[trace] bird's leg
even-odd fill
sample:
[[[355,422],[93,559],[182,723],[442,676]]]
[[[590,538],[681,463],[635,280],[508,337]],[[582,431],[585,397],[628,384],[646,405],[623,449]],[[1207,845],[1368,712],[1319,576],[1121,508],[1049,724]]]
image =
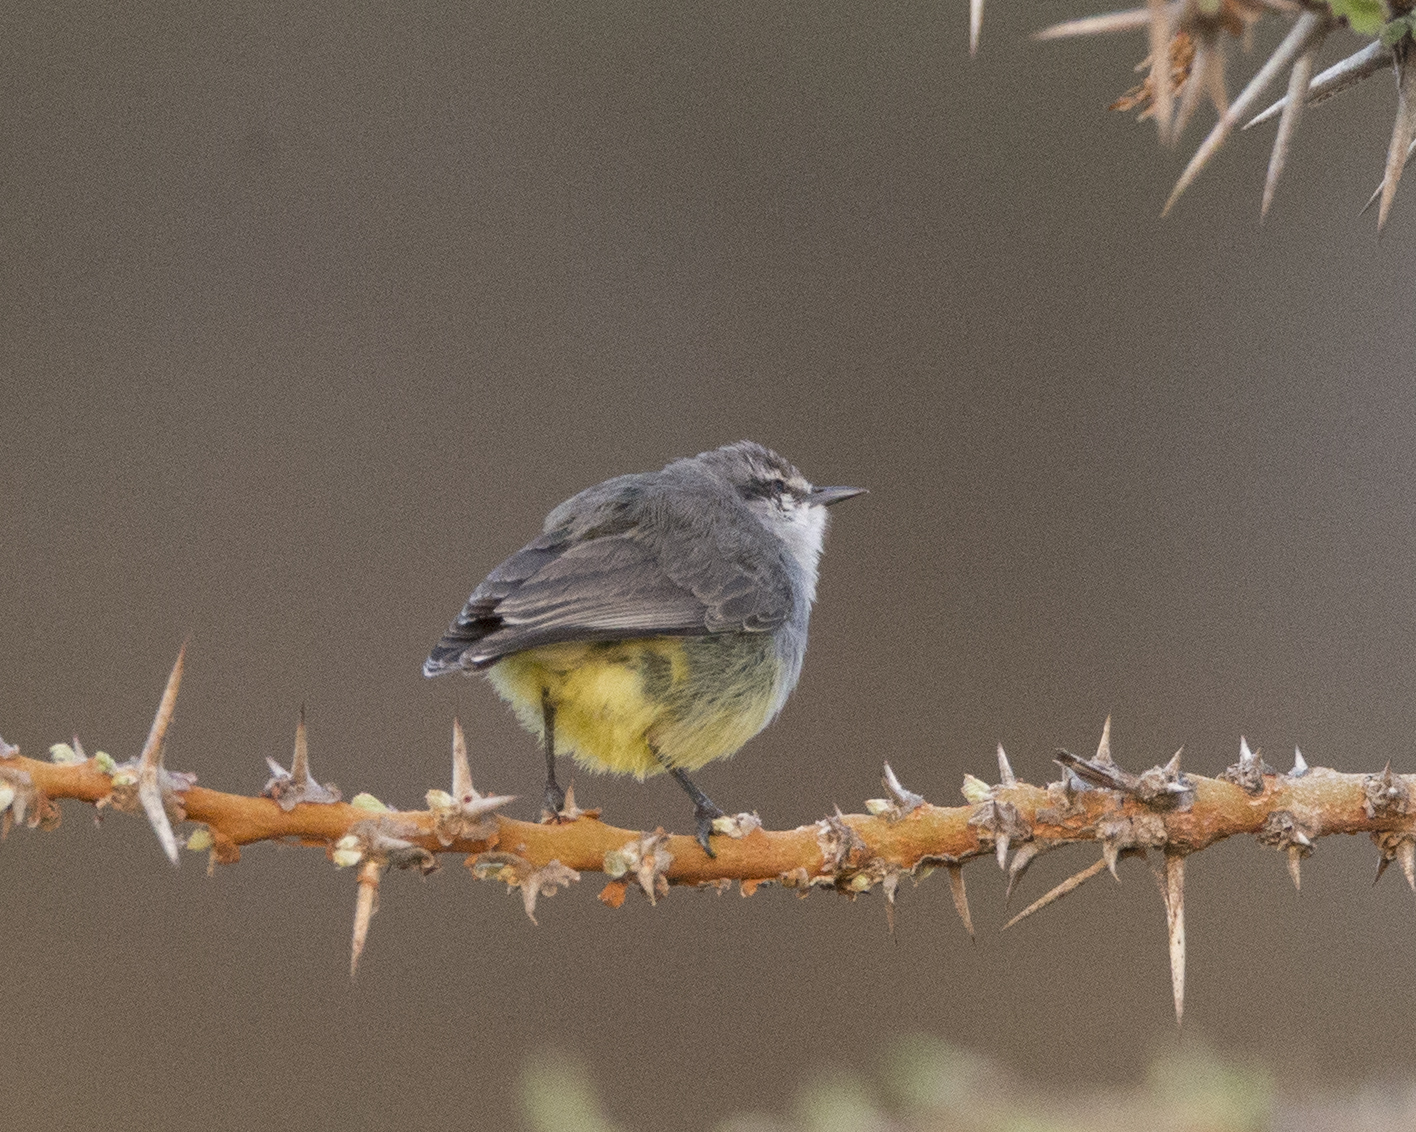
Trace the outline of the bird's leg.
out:
[[[656,749],[651,746],[654,756],[669,772],[693,801],[697,841],[710,858],[716,856],[709,843],[715,819],[726,816],[724,812],[691,781],[683,770],[670,764]]]
[[[555,720],[556,708],[550,697],[549,690],[543,688],[541,700],[542,706],[546,764],[546,779],[543,797],[544,816],[552,821],[558,820],[565,806],[566,795],[564,789],[556,782],[555,767]]]

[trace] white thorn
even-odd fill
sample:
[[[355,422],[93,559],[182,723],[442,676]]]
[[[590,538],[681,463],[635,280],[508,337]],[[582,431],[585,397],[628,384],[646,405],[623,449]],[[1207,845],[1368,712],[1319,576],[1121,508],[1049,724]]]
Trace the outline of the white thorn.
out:
[[[379,863],[367,858],[360,866],[357,878],[358,892],[356,903],[356,912],[351,943],[350,978],[354,978],[366,940],[372,916],[377,912],[380,869]]]
[[[1005,752],[1003,745],[999,742],[997,751],[1000,779],[1000,784],[1005,787],[1011,787],[1016,786],[1017,781]]]
[[[1294,778],[1300,777],[1307,773],[1309,768],[1300,749],[1295,745],[1295,755],[1293,767],[1289,773],[1289,777]]]
[[[160,779],[166,734],[175,711],[175,704],[183,675],[186,644],[184,643],[170,674],[146,742],[139,760],[138,777],[138,798],[165,853],[174,866],[180,865],[180,854],[165,808]]]
[[[1241,768],[1247,769],[1252,767],[1256,764],[1256,759],[1253,752],[1250,748],[1245,737],[1241,735],[1241,741],[1240,764]]]
[[[1398,104],[1383,177],[1381,196],[1378,212],[1378,231],[1384,227],[1411,147],[1416,140],[1416,60],[1412,60],[1410,40],[1394,49],[1398,83]]]
[[[1299,54],[1306,50],[1317,36],[1324,34],[1324,15],[1309,10],[1299,17],[1290,31],[1231,105],[1198,148],[1178,180],[1162,211],[1165,216],[1227,138],[1239,120],[1249,114],[1254,104],[1281,71],[1288,68]]]
[[[1320,38],[1298,57],[1291,70],[1288,91],[1288,103],[1283,112],[1274,141],[1262,196],[1260,222],[1265,219],[1273,201],[1277,186],[1285,165],[1292,138],[1296,131],[1305,102],[1303,94],[1308,88],[1322,38]]]
[[[1307,87],[1306,105],[1315,105],[1345,91],[1391,63],[1393,51],[1378,39],[1319,74]],[[1286,95],[1252,119],[1242,129],[1247,129],[1280,115],[1288,101]]]
[[[1150,8],[1137,8],[1080,18],[1053,25],[1032,35],[1035,40],[1041,41],[1122,31],[1138,30],[1147,26],[1151,18]]]
[[[977,54],[984,12],[984,0],[970,0],[970,53],[972,57]]]
[[[293,783],[299,788],[307,788],[310,782],[305,706],[302,702],[299,714],[290,775]]]
[[[1005,869],[1010,840],[1007,834],[1002,834],[997,837],[995,844],[995,852],[998,864],[1001,869]]]
[[[1166,765],[1164,769],[1170,774],[1178,776],[1180,769],[1181,759],[1184,749],[1183,746],[1176,751],[1172,758]]]
[[[1111,716],[1107,715],[1094,761],[1109,764],[1113,762],[1110,745]]]
[[[1106,864],[1105,860],[1099,860],[1065,880],[1009,920],[1001,930],[1006,930],[1045,907],[1069,894],[1084,883],[1099,874]]]
[[[452,794],[459,803],[463,801],[474,792],[464,732],[459,719],[455,718],[453,728],[452,759]]]
[[[1118,839],[1108,838],[1102,841],[1103,862],[1115,880],[1120,884],[1120,879],[1117,865],[1119,860],[1120,847]]]
[[[1171,79],[1171,58],[1170,47],[1174,32],[1172,10],[1161,0],[1148,0],[1148,38],[1152,65],[1150,71],[1152,106],[1162,144],[1169,144],[1173,110],[1173,89]]]
[[[1398,844],[1396,855],[1409,886],[1416,892],[1416,842],[1409,840],[1404,840]]]
[[[1301,865],[1302,855],[1301,850],[1296,844],[1287,848],[1287,861],[1289,874],[1297,890],[1301,892]],[[1295,833],[1295,841],[1297,836]]]
[[[948,863],[946,867],[949,878],[953,902],[957,912],[971,940],[974,938],[974,930],[967,898],[965,883],[961,866],[956,863]]]
[[[1172,989],[1177,1025],[1183,1022],[1185,979],[1184,875],[1185,857],[1178,854],[1168,854],[1165,860],[1165,901],[1168,931],[1168,946],[1172,979]]]
[[[161,791],[155,773],[150,777],[144,772],[140,777],[137,791],[139,800],[152,828],[169,860],[175,866],[180,865],[180,857],[175,837],[165,807]]]

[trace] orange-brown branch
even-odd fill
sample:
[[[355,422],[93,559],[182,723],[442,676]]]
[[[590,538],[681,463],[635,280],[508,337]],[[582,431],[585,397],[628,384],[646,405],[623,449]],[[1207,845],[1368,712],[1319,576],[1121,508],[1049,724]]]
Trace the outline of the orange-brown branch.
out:
[[[474,789],[461,727],[454,724],[452,791],[429,790],[427,811],[394,811],[362,794],[349,803],[311,777],[302,712],[290,771],[278,767],[261,796],[231,794],[196,786],[193,776],[165,771],[161,758],[184,667],[178,656],[141,757],[121,766],[103,754],[87,760],[76,749],[59,747],[56,762],[32,760],[0,742],[0,811],[6,832],[17,817],[48,828],[58,823],[57,799],[74,799],[102,807],[144,811],[168,855],[178,856],[172,820],[195,824],[188,848],[209,848],[211,865],[238,861],[242,845],[278,840],[322,847],[338,866],[357,866],[358,895],[351,951],[351,974],[364,948],[383,870],[389,867],[432,869],[440,852],[464,853],[474,874],[518,887],[533,921],[537,900],[593,871],[610,877],[600,899],[617,907],[635,885],[653,902],[674,884],[724,885],[738,880],[745,895],[766,881],[801,889],[822,885],[855,895],[879,886],[892,907],[900,877],[937,864],[948,869],[952,898],[967,931],[973,932],[960,866],[975,857],[992,854],[1007,871],[1009,893],[1038,854],[1061,845],[1097,842],[1102,857],[1025,908],[1007,927],[1062,898],[1124,856],[1159,851],[1176,1015],[1181,1017],[1185,982],[1184,867],[1187,856],[1235,834],[1248,834],[1286,853],[1293,882],[1300,883],[1301,862],[1323,835],[1367,832],[1378,845],[1381,870],[1395,859],[1416,889],[1416,836],[1411,808],[1414,780],[1390,773],[1345,774],[1296,762],[1288,774],[1278,774],[1241,740],[1241,760],[1217,778],[1182,774],[1179,756],[1135,775],[1117,765],[1111,757],[1108,719],[1096,755],[1089,760],[1059,751],[1062,779],[1042,787],[1018,782],[1000,747],[998,785],[966,776],[963,807],[935,807],[904,787],[886,765],[883,784],[891,797],[867,800],[868,814],[836,815],[790,831],[764,831],[752,814],[715,822],[714,856],[708,856],[693,837],[617,829],[569,803],[567,817],[546,824],[517,821],[495,812],[511,798],[481,795]]]
[[[1316,768],[1299,777],[1266,773],[1261,792],[1251,793],[1233,782],[1193,775],[1184,778],[1194,793],[1188,809],[1159,810],[1115,790],[1076,791],[1068,801],[1058,783],[1048,788],[1023,783],[992,787],[987,798],[969,806],[945,807],[923,804],[902,816],[855,814],[785,831],[752,830],[739,839],[715,837],[715,858],[706,856],[691,836],[669,836],[664,846],[672,859],[664,874],[670,882],[696,884],[728,880],[767,881],[795,875],[842,884],[868,870],[912,871],[921,864],[959,862],[994,852],[1000,833],[995,810],[1012,808],[1010,844],[1105,841],[1109,836],[1127,842],[1122,848],[1163,848],[1174,853],[1193,853],[1234,834],[1260,834],[1273,814],[1291,813],[1312,839],[1332,833],[1409,833],[1415,824],[1402,805],[1369,814],[1370,776]],[[187,821],[207,826],[218,843],[235,847],[277,839],[328,847],[370,823],[431,853],[480,854],[491,850],[520,857],[536,868],[554,861],[581,872],[605,871],[606,856],[641,837],[641,832],[617,828],[588,815],[563,824],[536,824],[493,815],[490,835],[441,843],[434,831],[434,815],[429,810],[372,812],[347,803],[297,804],[287,812],[273,800],[193,786],[177,796]],[[106,805],[114,794],[113,780],[91,760],[64,766],[15,755],[0,759],[0,768],[26,776],[44,804],[61,798]],[[1409,792],[1414,783],[1393,774],[1392,781]],[[851,834],[831,834],[835,826]]]

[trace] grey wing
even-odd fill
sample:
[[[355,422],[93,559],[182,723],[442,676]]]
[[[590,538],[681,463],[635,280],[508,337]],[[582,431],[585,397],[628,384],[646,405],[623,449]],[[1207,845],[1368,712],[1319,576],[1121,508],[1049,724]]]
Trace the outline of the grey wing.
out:
[[[728,631],[765,631],[783,622],[791,611],[790,590],[783,570],[776,562],[756,559],[756,569],[746,569],[730,555],[715,554],[711,534],[700,552],[666,569],[660,554],[631,532],[576,539],[563,529],[547,533],[504,562],[476,589],[424,664],[425,675],[436,675],[450,670],[486,667],[507,654],[542,645],[575,640],[611,640],[660,635],[697,635]]]

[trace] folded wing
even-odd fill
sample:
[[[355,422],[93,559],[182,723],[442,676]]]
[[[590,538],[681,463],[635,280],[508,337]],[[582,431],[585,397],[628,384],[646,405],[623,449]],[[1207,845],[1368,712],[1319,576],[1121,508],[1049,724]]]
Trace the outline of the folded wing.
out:
[[[424,664],[425,675],[436,675],[450,670],[486,667],[507,654],[556,642],[770,630],[783,622],[791,612],[790,585],[780,558],[759,544],[714,538],[712,532],[700,532],[695,542],[698,553],[674,555],[647,544],[633,529],[594,537],[574,537],[565,528],[550,531],[502,563],[479,585]]]

